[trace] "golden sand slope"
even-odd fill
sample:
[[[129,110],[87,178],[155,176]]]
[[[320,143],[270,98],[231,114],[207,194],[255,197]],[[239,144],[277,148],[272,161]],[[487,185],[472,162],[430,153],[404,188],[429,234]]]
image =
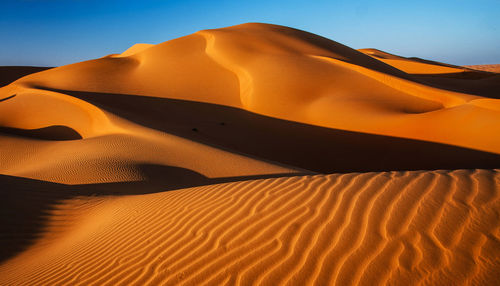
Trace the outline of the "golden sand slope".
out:
[[[471,171],[460,170],[451,172],[393,172],[295,177],[238,182],[136,196],[69,199],[57,202],[47,214],[47,222],[41,237],[34,246],[0,266],[0,285],[38,284],[109,285],[133,284],[138,285],[235,285],[357,285],[413,285],[421,283],[429,285],[456,285],[467,283],[478,285],[497,285],[500,281],[500,224],[498,218],[500,210],[500,174],[496,171],[479,170]]]
[[[136,54],[145,50],[153,46],[155,46],[151,44],[140,43],[132,46],[124,52],[120,54],[115,56],[116,57],[127,57]]]
[[[17,98],[7,107],[0,106],[1,125],[18,128],[37,128],[47,124],[66,123],[52,116],[43,116],[47,123],[37,119],[19,121],[16,117],[27,118],[27,113],[16,112],[16,116],[11,113],[33,97],[43,95],[44,100],[60,105],[67,101],[65,91],[79,91],[136,95],[203,102],[235,107],[272,117],[336,129],[414,139],[460,146],[500,154],[500,137],[488,134],[500,134],[499,101],[473,93],[469,94],[429,84],[378,59],[322,37],[286,27],[262,24],[247,24],[227,28],[201,31],[191,35],[135,51],[130,56],[108,57],[61,67],[28,76],[0,90],[0,99],[16,94]],[[85,137],[108,131],[84,124],[89,119],[81,118],[70,126]],[[425,64],[425,69],[435,68],[442,72],[455,71],[456,68],[433,64]],[[492,83],[498,85],[499,79],[495,78]],[[87,112],[88,107],[77,104]]]

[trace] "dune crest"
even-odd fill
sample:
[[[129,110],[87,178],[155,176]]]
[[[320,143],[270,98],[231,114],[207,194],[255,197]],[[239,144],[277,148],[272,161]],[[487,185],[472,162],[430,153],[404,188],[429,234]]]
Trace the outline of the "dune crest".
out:
[[[138,44],[135,44],[122,53],[115,57],[126,57],[131,56],[138,53],[143,51],[149,48],[155,46],[152,44],[140,43],[136,43]]]

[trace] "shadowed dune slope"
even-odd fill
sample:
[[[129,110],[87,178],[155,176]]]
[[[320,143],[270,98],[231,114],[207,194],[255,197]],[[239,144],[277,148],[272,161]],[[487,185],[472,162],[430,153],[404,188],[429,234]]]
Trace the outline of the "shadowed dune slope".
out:
[[[488,76],[465,91],[477,91],[470,94],[461,89],[451,89],[449,83],[432,83],[433,79],[425,81],[377,58],[316,35],[286,27],[253,23],[218,29],[201,31],[194,34],[152,46],[135,49],[129,56],[107,57],[52,69],[25,77],[0,90],[0,98],[5,98],[14,94],[18,95],[17,101],[22,104],[24,95],[46,94],[42,89],[141,95],[153,97],[187,100],[231,106],[271,117],[336,129],[420,140],[452,145],[500,154],[500,136],[487,136],[484,134],[500,134],[499,103],[492,92],[481,93],[491,89],[481,85],[499,86],[499,78]],[[47,126],[23,126],[22,122],[3,119],[15,117],[0,106],[4,127],[33,129]],[[436,72],[449,74],[455,67],[419,62],[427,70],[437,67],[444,69]],[[85,132],[80,132],[78,127],[69,126],[85,137]],[[66,125],[60,122],[51,125]],[[82,118],[76,124],[83,124]]]
[[[89,198],[131,195],[138,195],[176,189],[244,180],[292,176],[292,174],[280,174],[234,177],[216,178],[208,178],[198,173],[184,168],[145,164],[138,167],[145,178],[141,181],[104,183],[73,185],[61,184],[12,176],[0,175],[0,194],[2,198],[0,202],[0,240],[3,246],[0,250],[0,263],[21,253],[39,240],[47,230],[46,225],[53,211],[65,201],[75,199],[84,202]],[[50,231],[54,236],[58,233]],[[13,210],[16,216],[11,215]]]
[[[0,87],[5,86],[18,79],[27,75],[46,70],[51,68],[49,67],[42,67],[20,66],[0,66]]]
[[[395,172],[308,176],[235,182],[146,195],[117,197],[82,197],[57,201],[46,214],[47,222],[37,243],[23,253],[0,266],[0,285],[51,284],[86,285],[90,284],[181,285],[199,285],[207,283],[213,285],[286,285],[414,285],[422,283],[430,285],[495,285],[499,283],[500,227],[498,218],[499,208],[499,172],[483,170],[460,170],[451,172]],[[36,192],[40,198],[47,194]]]
[[[371,56],[410,74],[414,79],[431,86],[442,89],[462,93],[476,95],[488,98],[500,99],[500,75],[496,74],[498,65],[470,66],[461,67],[417,58],[407,58],[398,56],[374,49],[360,49],[359,51]]]
[[[466,71],[471,69],[463,67],[432,61],[411,57],[413,58],[408,58],[399,56],[385,52],[375,49],[359,49],[359,51],[375,58],[383,62],[399,69],[407,73],[412,74],[437,74],[458,73]]]
[[[456,169],[464,168],[495,168],[500,166],[500,155],[436,143],[333,129],[321,127],[259,115],[240,109],[219,105],[197,102],[163,98],[118,94],[101,94],[82,92],[55,90],[93,104],[99,108],[134,122],[140,126],[147,126],[156,130],[226,150],[286,165],[321,173],[400,170]]]
[[[443,144],[327,128],[269,117],[226,106],[190,101],[132,95],[40,90],[50,96],[54,95],[53,102],[35,95],[30,96],[30,101],[21,101],[25,110],[32,109],[38,116],[18,118],[34,124],[29,129],[0,128],[0,169],[3,174],[66,184],[88,184],[133,181],[146,181],[167,182],[175,179],[175,174],[157,172],[149,173],[143,169],[143,165],[153,165],[182,168],[213,179],[217,178],[312,172],[326,173],[339,172],[473,168],[497,168],[500,164],[500,156],[497,154]],[[72,101],[75,105],[59,102],[59,98]],[[63,106],[57,115],[52,114],[57,106]],[[53,127],[41,128],[44,119],[49,120],[46,124]],[[18,99],[19,95],[2,103],[7,104]],[[58,122],[68,124],[57,127]],[[95,112],[95,116],[89,116],[89,112]],[[43,104],[36,101],[43,100]]]
[[[49,126],[44,128],[28,130],[24,129],[11,128],[5,127],[0,127],[0,133],[18,135],[18,136],[34,138],[44,140],[73,140],[82,139],[82,137],[74,130],[68,127],[64,126]]]

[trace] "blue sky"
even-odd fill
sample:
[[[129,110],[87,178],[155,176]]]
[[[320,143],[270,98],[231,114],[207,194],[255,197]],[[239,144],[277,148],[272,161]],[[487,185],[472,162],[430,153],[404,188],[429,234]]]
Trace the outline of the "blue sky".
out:
[[[0,5],[0,65],[58,66],[122,52],[135,43],[159,43],[204,29],[229,26],[247,22],[264,22],[289,26],[321,35],[354,48],[376,48],[403,56],[413,56],[460,65],[500,63],[500,0],[368,1],[268,1],[198,1],[194,0],[174,1],[143,1],[47,0],[1,0]]]

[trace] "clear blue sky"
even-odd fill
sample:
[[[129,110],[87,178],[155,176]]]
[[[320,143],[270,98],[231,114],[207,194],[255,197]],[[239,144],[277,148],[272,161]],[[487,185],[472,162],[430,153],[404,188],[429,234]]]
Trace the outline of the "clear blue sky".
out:
[[[236,1],[207,1],[185,0],[181,1],[165,0],[161,1],[131,0],[114,1],[96,0],[0,0],[0,65],[57,66],[122,52],[135,43],[159,43],[204,29],[229,26],[247,22],[263,22],[291,26],[324,36],[354,48],[376,48],[404,56],[415,56],[460,65],[475,64],[500,63],[500,0],[477,0],[365,1],[348,0],[338,1],[276,1],[270,0]]]

